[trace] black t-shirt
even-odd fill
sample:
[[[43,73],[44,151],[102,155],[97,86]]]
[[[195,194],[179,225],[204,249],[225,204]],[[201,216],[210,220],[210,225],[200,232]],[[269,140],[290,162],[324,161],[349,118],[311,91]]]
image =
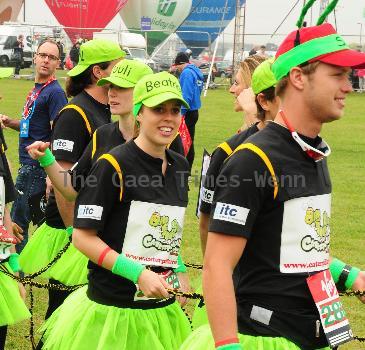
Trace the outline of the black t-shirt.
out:
[[[100,127],[95,131],[91,140],[79,160],[71,170],[70,173],[72,177],[72,185],[76,191],[79,191],[84,185],[92,166],[102,154],[106,153],[115,147],[125,143],[126,142],[119,128],[119,121],[107,124]],[[178,134],[168,148],[184,156],[184,152],[180,135]]]
[[[182,141],[180,134],[179,132],[177,135],[171,143],[167,148],[176,152],[177,153],[182,155],[183,157],[184,155],[184,149]]]
[[[14,201],[16,196],[16,192],[11,174],[5,152],[7,148],[6,142],[3,133],[3,131],[0,127],[0,176],[3,177],[4,181],[5,191],[5,203],[8,203]]]
[[[76,163],[83,153],[90,141],[93,134],[98,127],[111,122],[111,116],[109,106],[101,103],[97,101],[87,93],[83,91],[71,100],[69,105],[75,105],[81,108],[87,117],[87,122],[77,110],[71,108],[62,110],[54,123],[52,137],[52,151],[57,161],[66,161],[72,163]],[[47,225],[57,228],[65,228],[64,224],[58,210],[57,205],[53,191],[52,191],[49,198],[46,209],[46,221]]]
[[[236,289],[239,331],[244,334],[268,336],[281,336],[291,340],[303,349],[312,349],[326,346],[327,342],[321,328],[319,337],[315,337],[316,331],[316,321],[320,318],[306,282],[307,277],[328,267],[329,252],[331,185],[326,160],[315,162],[296,143],[287,129],[275,123],[270,123],[265,129],[247,139],[239,148],[250,147],[236,151],[223,166],[220,175],[227,179],[226,184],[217,183],[211,214],[210,232],[244,237],[248,240],[242,256],[237,266],[239,279]],[[316,147],[321,142],[320,138],[312,139],[304,139]],[[269,166],[276,173],[277,187],[271,177]],[[259,154],[261,149],[267,157],[266,163]]]
[[[102,154],[106,153],[115,147],[125,143],[126,141],[120,131],[118,122],[104,124],[95,131],[91,140],[78,161],[71,170],[72,184],[76,191],[78,191],[82,188],[93,165]]]
[[[218,146],[213,153],[210,161],[208,170],[203,182],[202,194],[201,203],[199,208],[201,212],[206,214],[210,214],[211,206],[214,194],[214,189],[217,181],[219,181],[218,178],[220,170],[224,162],[233,152],[237,147],[241,144],[250,136],[254,134],[259,130],[256,124],[247,129],[233,136],[229,139]]]
[[[187,184],[188,164],[185,158],[170,150],[166,150],[168,165],[164,176],[162,172],[162,160],[151,156],[142,151],[133,140],[123,145],[117,146],[106,155],[101,156],[91,170],[90,175],[96,178],[97,187],[86,184],[80,191],[76,201],[74,227],[97,230],[99,237],[113,249],[119,253],[123,252],[127,257],[153,267],[158,270],[175,268],[180,247],[184,213],[188,202],[187,193]],[[89,275],[88,296],[98,303],[122,307],[141,308],[161,307],[173,301],[161,302],[157,300],[134,301],[136,287],[134,283],[126,279],[116,275],[90,261],[89,265],[90,271]]]

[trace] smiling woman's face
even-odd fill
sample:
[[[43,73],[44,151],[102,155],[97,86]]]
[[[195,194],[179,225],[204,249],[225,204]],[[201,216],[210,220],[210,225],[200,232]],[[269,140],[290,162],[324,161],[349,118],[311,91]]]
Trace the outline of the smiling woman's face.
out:
[[[235,77],[235,79],[229,91],[231,91],[229,92],[235,96],[234,107],[235,112],[242,111],[242,107],[240,105],[237,100],[237,98],[243,90],[249,87],[244,81],[239,71],[238,71]]]

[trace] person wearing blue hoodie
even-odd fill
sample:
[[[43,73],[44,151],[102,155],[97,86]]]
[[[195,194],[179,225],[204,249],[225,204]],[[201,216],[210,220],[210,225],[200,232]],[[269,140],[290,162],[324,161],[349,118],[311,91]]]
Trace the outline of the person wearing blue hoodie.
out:
[[[198,120],[199,114],[199,109],[201,106],[201,101],[200,97],[204,83],[203,75],[199,68],[194,65],[189,63],[189,56],[183,52],[179,52],[175,59],[174,66],[180,73],[179,79],[182,90],[183,97],[188,103],[190,107],[189,109],[183,106],[180,113],[185,117],[185,121],[191,137],[191,146],[186,157],[189,163],[191,170],[194,159],[195,152],[194,151],[194,146],[195,126]]]

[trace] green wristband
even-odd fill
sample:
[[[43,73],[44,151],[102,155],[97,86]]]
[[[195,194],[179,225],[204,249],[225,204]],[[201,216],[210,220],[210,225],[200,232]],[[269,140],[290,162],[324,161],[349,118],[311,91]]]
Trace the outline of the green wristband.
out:
[[[73,232],[73,226],[68,226],[66,229],[66,231],[69,237],[71,237],[71,236]]]
[[[125,278],[135,283],[137,283],[139,277],[142,272],[145,268],[143,265],[128,258],[122,253],[121,253],[116,260],[112,268],[112,272],[115,274]]]
[[[346,283],[345,281],[345,286],[347,289],[351,289],[360,272],[360,269],[356,267],[352,267],[347,278]]]
[[[231,343],[233,344],[228,344],[220,346],[215,349],[219,350],[241,350],[243,349],[240,343]]]
[[[331,262],[329,268],[330,272],[335,283],[338,283],[340,275],[341,275],[343,269],[346,265],[346,263],[345,263],[340,260],[336,258],[333,258]]]
[[[172,270],[176,273],[186,273],[187,271],[187,269],[180,254],[178,256],[178,267]]]
[[[52,153],[48,147],[45,151],[45,154],[38,159],[39,162],[41,166],[42,167],[44,168],[49,166],[53,164],[55,162],[55,158],[53,154]]]
[[[15,253],[11,253],[13,254],[10,254],[8,262],[10,266],[14,273],[15,272],[19,272],[21,269],[19,261],[19,254]]]

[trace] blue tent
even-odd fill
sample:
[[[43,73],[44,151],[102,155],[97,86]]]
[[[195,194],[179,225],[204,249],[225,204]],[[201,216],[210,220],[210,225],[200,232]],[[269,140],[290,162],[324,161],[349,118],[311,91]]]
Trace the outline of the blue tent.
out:
[[[192,9],[190,14],[178,29],[177,33],[186,46],[192,50],[194,56],[199,55],[203,50],[203,49],[209,45],[209,36],[205,33],[197,33],[197,31],[204,32],[208,32],[212,43],[217,37],[220,31],[223,31],[235,16],[236,0],[228,0],[227,4],[227,8],[225,8],[226,0],[193,0]],[[245,3],[245,0],[240,0],[241,6]],[[194,31],[195,33],[188,33],[182,31]],[[223,13],[224,15],[224,20],[222,24]]]

